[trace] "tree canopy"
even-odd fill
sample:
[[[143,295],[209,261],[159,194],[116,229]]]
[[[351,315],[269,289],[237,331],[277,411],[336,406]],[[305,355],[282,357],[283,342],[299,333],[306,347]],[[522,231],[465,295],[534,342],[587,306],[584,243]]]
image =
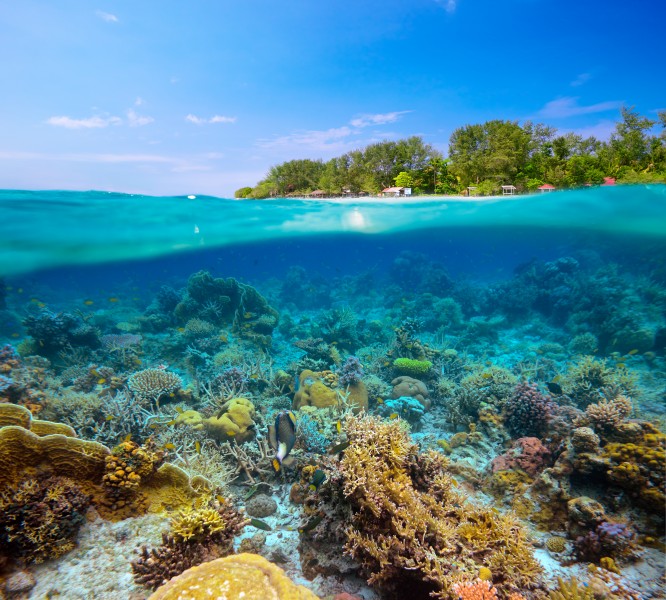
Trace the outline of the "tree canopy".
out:
[[[638,114],[633,107],[622,107],[619,120],[607,142],[569,132],[559,134],[555,128],[540,123],[494,120],[479,124],[470,124],[457,128],[450,137],[447,159],[418,135],[395,141],[381,141],[344,154],[328,161],[304,159],[288,161],[272,167],[265,178],[253,187],[242,187],[234,195],[239,198],[260,198],[307,194],[317,189],[329,195],[356,194],[375,194],[390,186],[412,187],[415,193],[457,194],[472,185],[479,193],[498,194],[502,185],[513,184],[521,191],[532,190],[547,182],[559,188],[602,183],[605,177],[614,177],[620,181],[637,182],[666,181],[666,111],[659,112],[655,121]],[[659,136],[652,133],[656,127],[660,129]]]

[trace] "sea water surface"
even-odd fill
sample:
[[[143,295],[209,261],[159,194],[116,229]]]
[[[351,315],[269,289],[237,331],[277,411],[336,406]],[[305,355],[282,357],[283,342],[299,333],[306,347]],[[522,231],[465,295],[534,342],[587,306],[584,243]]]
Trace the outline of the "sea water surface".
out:
[[[0,190],[0,276],[20,274],[55,267],[171,257],[183,253],[256,246],[262,254],[270,244],[296,240],[308,243],[339,237],[340,242],[333,255],[325,252],[323,259],[338,259],[350,244],[359,244],[369,261],[375,258],[367,255],[369,239],[396,247],[390,239],[417,241],[429,238],[436,248],[450,239],[492,251],[496,240],[503,239],[505,246],[546,239],[555,244],[577,237],[598,236],[607,240],[658,243],[666,237],[666,186],[662,185],[605,187],[525,196],[472,200],[449,198],[311,200],[281,199],[251,201],[199,196],[160,197],[101,192],[39,191]],[[309,255],[298,257],[307,261]]]

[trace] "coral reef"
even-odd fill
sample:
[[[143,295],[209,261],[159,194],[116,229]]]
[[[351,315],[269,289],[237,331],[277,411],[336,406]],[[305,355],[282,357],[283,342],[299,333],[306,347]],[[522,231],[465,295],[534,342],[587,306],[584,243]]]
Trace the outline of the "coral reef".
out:
[[[419,456],[414,445],[397,421],[383,422],[372,417],[352,417],[347,420],[346,429],[351,444],[340,461],[344,493],[353,510],[351,523],[346,530],[348,552],[361,563],[369,575],[369,582],[393,597],[400,594],[400,590],[428,590],[433,597],[448,598],[455,594],[454,585],[473,583],[481,567],[490,569],[497,584],[508,592],[529,589],[537,585],[540,568],[532,556],[524,532],[514,519],[465,502],[454,490],[453,480],[446,472],[446,462],[439,454],[431,453]]]

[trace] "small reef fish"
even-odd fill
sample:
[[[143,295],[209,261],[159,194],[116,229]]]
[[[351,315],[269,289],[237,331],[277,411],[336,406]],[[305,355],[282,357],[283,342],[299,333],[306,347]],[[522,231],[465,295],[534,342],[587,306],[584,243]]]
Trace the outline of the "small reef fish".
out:
[[[269,524],[262,520],[255,518],[250,519],[250,523],[253,527],[266,531],[272,531],[272,527]]]
[[[316,469],[313,475],[309,488],[312,491],[317,491],[322,483],[326,480],[326,475],[322,469]]]
[[[195,444],[195,452],[200,455],[201,453],[201,443],[198,441],[196,441]]]
[[[638,353],[640,351],[637,349],[633,349],[628,352],[628,355],[632,356]]]
[[[339,435],[342,431],[342,424],[340,420],[339,419],[336,423],[336,431]]]
[[[275,458],[271,461],[276,472],[280,471],[282,465],[288,457],[296,441],[296,418],[292,411],[281,411],[276,415],[275,424],[269,427],[269,440],[271,445],[276,452]]]
[[[351,441],[346,441],[341,443],[340,443],[332,447],[328,450],[328,454],[337,454],[345,450],[351,445]]]
[[[119,302],[119,298],[115,297],[111,297],[107,300],[111,303],[115,303]]]
[[[176,446],[172,443],[166,443],[163,447],[164,449],[169,450],[175,450],[176,448]]]
[[[94,301],[90,299],[87,299],[83,301],[83,304],[87,306],[90,306],[94,304]]]
[[[550,392],[555,395],[562,395],[563,391],[561,387],[558,383],[553,380],[553,381],[547,383],[546,385],[549,391]]]
[[[306,522],[303,526],[298,528],[299,533],[309,532],[315,528],[323,519],[323,515],[317,515]]]

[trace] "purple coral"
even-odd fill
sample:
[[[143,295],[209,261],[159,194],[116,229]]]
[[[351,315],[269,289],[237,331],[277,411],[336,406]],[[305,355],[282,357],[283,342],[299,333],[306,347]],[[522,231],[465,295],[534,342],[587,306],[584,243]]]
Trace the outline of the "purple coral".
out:
[[[549,397],[544,395],[538,390],[536,385],[524,382],[516,386],[512,395],[505,403],[505,423],[512,433],[519,436],[537,436],[543,433],[550,417],[553,412],[554,406]]]
[[[341,387],[346,387],[360,381],[364,374],[363,367],[358,357],[354,356],[349,356],[340,368],[338,372],[339,378],[338,380]]]
[[[635,533],[627,524],[610,521],[605,521],[598,525],[595,530],[589,531],[583,536],[579,536],[575,541],[574,545],[576,554],[580,561],[598,562],[602,557],[621,558],[629,558],[634,555],[635,547]]]

